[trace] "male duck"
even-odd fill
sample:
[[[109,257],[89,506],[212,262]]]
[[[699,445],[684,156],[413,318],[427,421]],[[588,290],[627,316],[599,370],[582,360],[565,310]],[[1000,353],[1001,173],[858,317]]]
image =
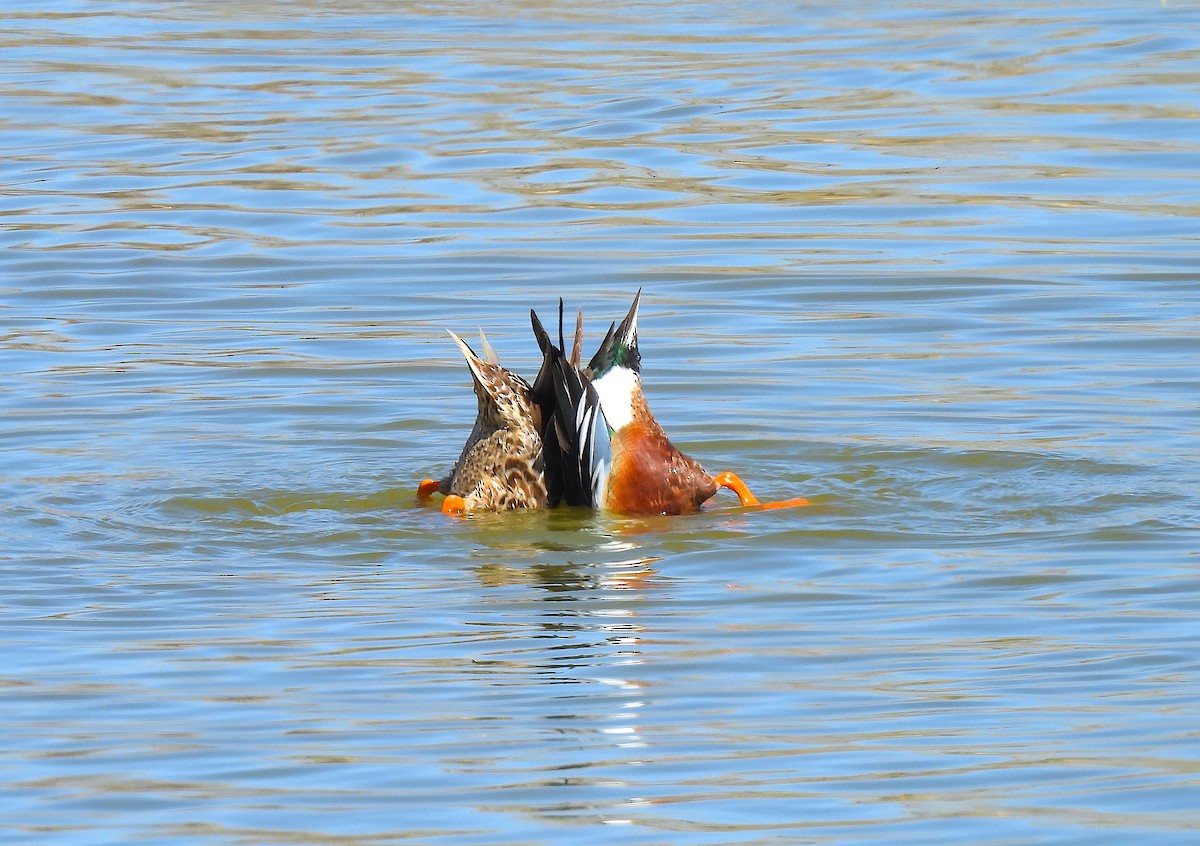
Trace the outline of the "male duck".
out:
[[[553,344],[535,312],[531,311],[533,330],[545,358],[532,387],[531,398],[541,411],[545,475],[550,506],[564,500],[567,504],[591,506],[629,515],[693,513],[722,486],[735,491],[744,507],[760,504],[743,482],[729,471],[710,477],[697,461],[676,449],[652,414],[641,389],[637,325],[640,289],[620,326],[613,324],[586,369],[578,369],[579,327],[577,323],[575,351],[569,360],[564,353],[560,318],[559,347]]]

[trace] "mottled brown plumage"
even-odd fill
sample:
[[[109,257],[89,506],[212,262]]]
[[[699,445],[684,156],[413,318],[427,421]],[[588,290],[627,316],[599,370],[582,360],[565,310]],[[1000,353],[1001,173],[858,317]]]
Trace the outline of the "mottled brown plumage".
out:
[[[460,456],[451,471],[435,485],[427,480],[419,489],[424,497],[436,490],[448,497],[443,510],[503,510],[547,507],[547,496],[543,468],[540,410],[529,399],[530,386],[524,379],[500,366],[489,346],[484,347],[491,361],[480,360],[465,342],[452,333],[471,371],[477,400],[477,418]]]

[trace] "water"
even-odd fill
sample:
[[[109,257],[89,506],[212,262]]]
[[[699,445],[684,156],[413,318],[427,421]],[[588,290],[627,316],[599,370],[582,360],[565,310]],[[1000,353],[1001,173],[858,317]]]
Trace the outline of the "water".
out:
[[[9,4],[1,37],[0,444],[1,842],[324,843],[1184,843],[1200,837],[1200,711],[1197,355],[1200,351],[1200,12],[1183,3],[811,5],[633,3],[112,3]],[[538,364],[525,312],[584,305],[591,349],[641,285],[646,392],[666,430],[711,470],[736,469],[762,499],[808,495],[813,508],[746,514],[724,493],[703,515],[637,522],[572,511],[450,519],[415,505],[413,485],[453,462],[474,414],[467,373],[444,331],[486,329],[506,363],[530,376]]]

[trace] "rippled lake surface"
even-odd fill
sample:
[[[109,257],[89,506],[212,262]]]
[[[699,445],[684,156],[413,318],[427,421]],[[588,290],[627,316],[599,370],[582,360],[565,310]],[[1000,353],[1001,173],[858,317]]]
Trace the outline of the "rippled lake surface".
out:
[[[508,2],[76,2],[7,4],[0,35],[0,411],[0,842],[571,844],[1185,843],[1200,837],[1200,10],[1188,3],[851,4]],[[735,469],[763,499],[808,495],[813,508],[747,513],[725,493],[700,515],[640,522],[574,511],[451,519],[415,503],[415,482],[449,468],[475,414],[467,371],[444,330],[486,330],[508,366],[531,376],[538,363],[526,312],[585,307],[589,351],[641,286],[645,390],[667,432],[712,470]]]

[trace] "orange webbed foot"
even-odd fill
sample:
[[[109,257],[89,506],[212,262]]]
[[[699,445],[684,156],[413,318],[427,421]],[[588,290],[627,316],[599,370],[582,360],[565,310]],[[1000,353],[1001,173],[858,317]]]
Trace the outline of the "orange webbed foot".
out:
[[[445,497],[441,509],[442,513],[460,515],[464,514],[467,510],[465,501],[461,496],[450,494]]]
[[[811,505],[810,501],[803,497],[798,497],[786,500],[763,503],[756,498],[742,480],[734,473],[727,471],[714,476],[714,481],[721,487],[727,488],[737,493],[742,507],[759,507],[765,510],[770,510]]]
[[[730,489],[737,494],[742,506],[757,506],[761,504],[741,479],[734,473],[727,471],[714,476],[714,480],[718,486]]]
[[[440,487],[437,481],[430,479],[424,479],[418,484],[417,495],[418,501],[423,504],[427,504],[433,494],[438,492]]]
[[[770,510],[804,506],[810,506],[812,503],[807,499],[803,497],[795,497],[795,498],[779,501],[775,501],[761,504],[762,510]]]

